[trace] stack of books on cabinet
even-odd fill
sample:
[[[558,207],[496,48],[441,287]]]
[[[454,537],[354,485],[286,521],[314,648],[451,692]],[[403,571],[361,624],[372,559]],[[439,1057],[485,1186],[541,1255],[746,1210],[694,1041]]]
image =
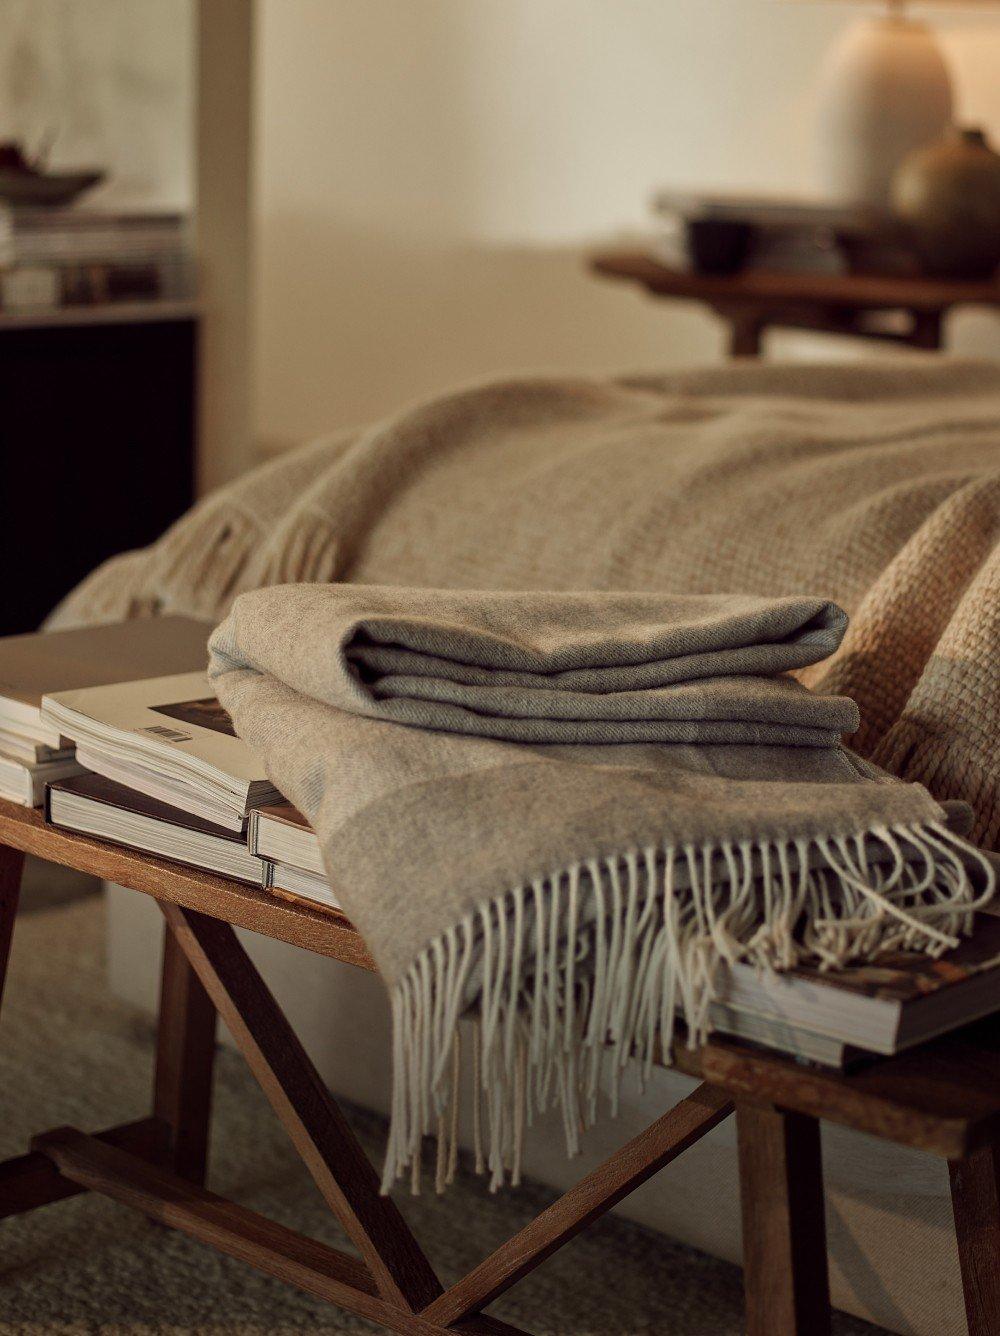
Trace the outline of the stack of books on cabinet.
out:
[[[194,296],[195,278],[186,217],[176,213],[139,214],[113,213],[83,207],[0,209],[0,308],[9,313],[48,308],[89,306],[120,302],[188,301]]]
[[[208,625],[185,618],[168,617],[80,630],[0,639],[0,797],[29,806],[44,805],[46,818],[53,825],[255,885],[263,891],[338,911],[337,891],[331,886],[314,831],[268,780],[260,755],[239,737],[212,690],[205,671]],[[878,1055],[890,1055],[994,1011],[1000,983],[1000,918],[983,915],[973,935],[939,961],[911,953],[882,958],[876,965],[830,971],[802,968],[779,974],[740,964],[719,967],[711,1018],[716,1030],[811,1063],[843,1069]]]

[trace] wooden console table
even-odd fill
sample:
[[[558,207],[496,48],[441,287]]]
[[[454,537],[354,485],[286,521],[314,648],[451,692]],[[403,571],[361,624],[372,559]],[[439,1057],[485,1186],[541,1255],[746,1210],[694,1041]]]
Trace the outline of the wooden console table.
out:
[[[755,356],[761,353],[764,334],[771,328],[793,328],[869,338],[933,350],[942,348],[944,319],[955,306],[974,304],[1000,309],[1000,282],[887,277],[859,274],[791,274],[748,269],[730,276],[711,275],[673,268],[638,250],[605,250],[590,256],[591,271],[605,277],[637,283],[655,297],[700,302],[716,312],[728,324],[728,351],[731,356]],[[896,328],[890,322],[894,319],[901,321]]]
[[[748,1333],[752,1336],[824,1336],[830,1320],[818,1119],[823,1118],[949,1159],[970,1336],[998,1336],[1000,1327],[1000,1023],[983,1023],[851,1076],[820,1072],[728,1042],[711,1043],[698,1053],[677,1052],[678,1065],[703,1083],[458,1281],[444,1288],[391,1199],[379,1195],[375,1171],[232,929],[240,926],[371,971],[373,961],[348,921],[236,882],[46,826],[40,814],[0,801],[0,993],[6,970],[25,852],[92,874],[157,898],[166,920],[156,1064],[151,1114],[97,1134],[63,1126],[35,1137],[27,1153],[0,1164],[0,1220],[87,1190],[99,1192],[284,1281],[405,1336],[527,1336],[481,1310],[735,1110],[738,1124]],[[220,1014],[329,1205],[360,1254],[358,1258],[318,1243],[213,1193],[205,1185],[216,1016]]]

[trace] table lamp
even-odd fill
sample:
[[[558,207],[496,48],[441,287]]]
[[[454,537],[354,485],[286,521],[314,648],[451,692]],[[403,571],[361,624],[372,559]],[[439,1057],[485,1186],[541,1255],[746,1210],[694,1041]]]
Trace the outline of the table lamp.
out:
[[[820,78],[817,155],[820,187],[830,198],[847,203],[880,206],[888,204],[890,183],[896,166],[908,152],[937,138],[953,120],[952,82],[944,55],[930,28],[910,15],[907,0],[888,0],[883,14],[861,19],[844,33],[827,57]],[[940,7],[949,0],[931,0]],[[972,3],[976,0],[950,0],[956,3]]]

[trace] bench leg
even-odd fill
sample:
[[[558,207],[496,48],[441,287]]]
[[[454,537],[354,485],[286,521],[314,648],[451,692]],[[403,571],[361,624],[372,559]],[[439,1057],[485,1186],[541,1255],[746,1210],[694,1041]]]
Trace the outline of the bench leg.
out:
[[[60,1175],[49,1159],[38,1153],[29,1153],[0,1162],[0,1221],[75,1194],[81,1190],[75,1184]],[[24,854],[7,846],[0,846],[0,1002],[3,996],[5,979],[19,898]],[[156,1120],[148,1118],[99,1133],[101,1142],[153,1158],[158,1157],[163,1149],[162,1125]]]
[[[727,351],[730,358],[759,357],[762,351],[762,341],[765,328],[765,324],[758,315],[744,312],[733,312],[729,317],[728,344]]]
[[[16,914],[19,902],[24,856],[20,851],[0,845],[0,1004],[2,1001]]]
[[[169,1148],[165,1163],[180,1177],[197,1184],[204,1184],[207,1164],[217,1013],[211,1000],[171,929],[165,925],[154,1084],[153,1112],[168,1128]]]
[[[776,1108],[737,1103],[737,1118],[743,1233],[743,1253],[747,1336],[827,1336],[831,1328],[819,1124],[814,1118]]]
[[[969,1336],[998,1336],[1000,1332],[1000,1144],[988,1142],[963,1159],[949,1162],[951,1190]]]

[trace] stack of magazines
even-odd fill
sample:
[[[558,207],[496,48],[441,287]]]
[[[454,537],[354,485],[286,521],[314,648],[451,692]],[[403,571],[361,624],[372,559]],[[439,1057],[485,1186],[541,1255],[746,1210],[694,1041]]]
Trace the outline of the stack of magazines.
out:
[[[45,695],[82,687],[98,687],[114,682],[124,675],[139,679],[204,662],[208,626],[181,617],[137,622],[42,635],[18,635],[0,639],[0,797],[30,806],[41,805],[46,784],[75,775],[83,769],[73,742],[43,709]]]
[[[186,301],[194,294],[194,268],[187,237],[188,223],[183,214],[122,214],[77,208],[21,208],[0,211],[0,263],[2,306],[7,311],[23,309],[23,305],[82,306],[126,301]]]
[[[268,781],[260,755],[237,737],[204,672],[209,625],[172,617],[53,634],[0,638],[0,793],[10,801],[45,806],[46,820],[56,826],[255,885],[265,891],[336,911],[340,904],[326,872],[314,830]],[[982,915],[971,938],[938,961],[916,953],[884,957],[875,965],[825,971],[805,967],[777,975],[740,964],[720,968],[710,1017],[717,1031],[822,1066],[844,1069],[877,1055],[891,1055],[994,1011],[1000,983],[1000,919]]]

